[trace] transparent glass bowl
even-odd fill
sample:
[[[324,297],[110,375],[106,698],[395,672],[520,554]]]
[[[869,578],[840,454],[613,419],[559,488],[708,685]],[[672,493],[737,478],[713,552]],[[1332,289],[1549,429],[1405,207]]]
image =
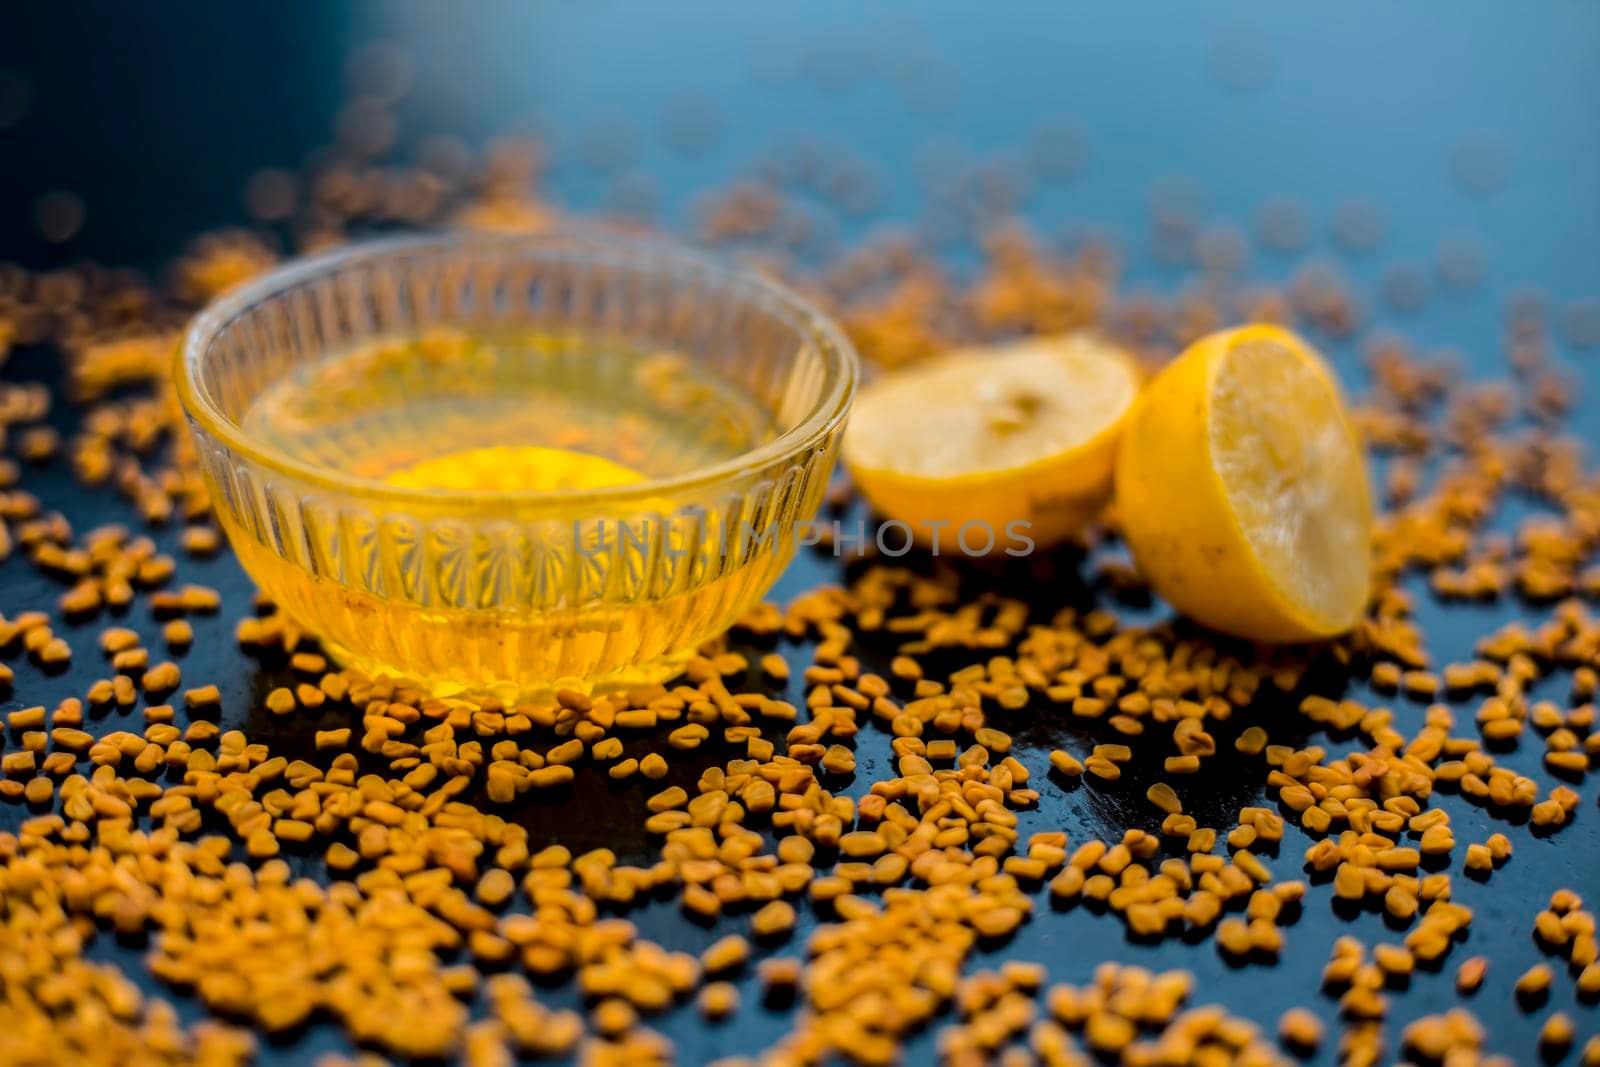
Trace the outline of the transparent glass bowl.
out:
[[[193,321],[179,356],[177,383],[218,517],[245,569],[278,606],[343,662],[370,673],[420,681],[437,693],[487,690],[511,697],[565,685],[633,684],[666,678],[700,643],[724,630],[769,588],[793,555],[798,526],[814,517],[825,490],[857,381],[856,356],[838,328],[809,304],[775,284],[672,245],[571,230],[514,239],[457,234],[369,242],[289,265],[222,298]],[[670,477],[582,491],[489,493],[395,486],[301,459],[246,428],[251,402],[285,376],[358,345],[413,338],[441,328],[465,331],[530,330],[674,352],[756,400],[775,424],[770,438],[734,458]]]

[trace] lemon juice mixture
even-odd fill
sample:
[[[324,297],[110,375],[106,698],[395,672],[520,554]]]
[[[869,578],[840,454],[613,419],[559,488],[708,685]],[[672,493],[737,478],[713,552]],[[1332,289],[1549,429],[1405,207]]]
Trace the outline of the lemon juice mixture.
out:
[[[505,529],[492,536],[427,526],[429,501],[380,501],[372,510],[390,518],[372,530],[352,529],[350,519],[331,514],[323,525],[309,508],[304,537],[330,559],[318,575],[288,563],[254,533],[233,537],[247,570],[334,652],[382,637],[381,663],[405,664],[411,676],[443,692],[511,678],[527,687],[608,674],[631,662],[657,661],[655,672],[616,678],[623,683],[658,678],[687,633],[701,639],[730,625],[729,606],[745,602],[743,586],[768,582],[787,560],[789,547],[775,542],[768,555],[720,576],[716,560],[662,563],[659,543],[673,536],[675,508],[699,502],[651,496],[642,504],[644,544],[619,539],[623,516],[571,510],[525,512],[507,502]],[[391,487],[484,494],[579,491],[684,474],[742,454],[777,435],[776,418],[753,397],[682,356],[548,335],[468,335],[451,333],[355,350],[324,359],[287,376],[254,401],[242,422],[248,433],[302,463]],[[575,530],[597,531],[610,540],[614,555],[574,553]],[[653,595],[629,593],[626,583],[638,571],[658,585]]]

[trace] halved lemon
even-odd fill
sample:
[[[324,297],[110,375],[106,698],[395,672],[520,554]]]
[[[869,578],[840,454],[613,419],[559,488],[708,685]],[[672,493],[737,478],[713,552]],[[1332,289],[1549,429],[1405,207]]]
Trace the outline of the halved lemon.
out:
[[[1117,469],[1117,516],[1128,545],[1151,586],[1177,610],[1214,629],[1267,643],[1323,639],[1350,629],[1362,617],[1369,597],[1372,505],[1364,453],[1333,375],[1319,355],[1297,335],[1274,325],[1249,325],[1212,334],[1194,343],[1150,381],[1126,423]]]
[[[1029,339],[997,346],[959,350],[911,366],[876,381],[858,396],[841,452],[856,486],[882,517],[906,523],[919,543],[952,553],[992,554],[1051,544],[1077,532],[1100,512],[1110,496],[1118,432],[1138,392],[1138,367],[1126,352],[1095,336],[1078,334]]]

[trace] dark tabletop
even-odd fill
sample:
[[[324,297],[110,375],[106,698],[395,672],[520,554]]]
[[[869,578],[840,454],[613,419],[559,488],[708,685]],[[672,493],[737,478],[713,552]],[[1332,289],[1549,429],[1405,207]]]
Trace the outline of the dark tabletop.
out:
[[[704,190],[796,154],[849,161],[866,191],[855,205],[817,207],[818,255],[891,224],[937,233],[929,174],[1025,175],[1017,208],[1050,238],[1105,235],[1123,250],[1122,291],[1176,292],[1193,280],[1189,268],[1164,262],[1152,230],[1152,205],[1178,202],[1211,233],[1242,235],[1245,277],[1279,281],[1316,259],[1351,282],[1363,316],[1352,338],[1317,338],[1358,391],[1361,343],[1394,327],[1424,350],[1453,349],[1463,376],[1502,374],[1503,309],[1514,294],[1536,293],[1558,323],[1556,355],[1582,389],[1594,389],[1599,351],[1576,345],[1600,298],[1600,3],[1358,3],[1318,9],[1270,4],[1009,5],[998,15],[970,4],[506,3],[11,5],[0,17],[0,258],[38,269],[89,260],[156,270],[202,230],[243,220],[242,187],[259,167],[299,168],[328,138],[350,84],[349,56],[385,39],[409,56],[409,91],[398,107],[403,147],[445,133],[475,144],[507,129],[537,134],[550,146],[549,194],[574,211],[646,212],[665,228],[689,229]],[[1559,1007],[1593,1033],[1600,1016],[1560,977],[1548,1007],[1526,1014],[1510,995],[1515,976],[1546,955],[1531,936],[1532,913],[1559,886],[1600,899],[1600,817],[1590,779],[1572,826],[1538,837],[1450,794],[1441,798],[1463,843],[1505,828],[1517,851],[1486,883],[1456,876],[1457,898],[1477,911],[1465,944],[1394,992],[1388,1030],[1392,1055],[1405,1021],[1455,1005],[1454,964],[1469,954],[1493,960],[1487,985],[1468,1004],[1486,1026],[1488,1048],[1533,1063],[1539,1024]],[[1212,941],[1135,943],[1115,916],[1047,902],[1013,940],[975,952],[971,969],[1014,957],[1046,963],[1053,981],[1084,982],[1102,959],[1194,972],[1200,1002],[1218,1002],[1270,1029],[1286,1008],[1306,1004],[1331,1024],[1338,1008],[1317,982],[1336,937],[1398,940],[1377,915],[1336,913],[1325,891],[1308,898],[1278,963],[1230,964]],[[230,556],[182,564],[184,577],[222,590],[225,611],[201,620],[184,672],[222,685],[223,722],[292,755],[310,725],[250,711],[288,672],[246,656],[230,638],[251,587]],[[639,790],[612,789],[599,777],[562,805],[533,804],[521,816],[537,840],[613,848],[625,862],[650,859]],[[1075,841],[1159,824],[1138,774],[1117,785],[1047,783],[1020,830],[1065,829]],[[689,1004],[653,1021],[689,1063],[765,1047],[788,1029],[788,1011],[761,1006],[754,977],[744,978],[744,1008],[729,1023],[708,1026]],[[1022,594],[1045,612],[1069,601],[1104,603],[1130,619],[1162,616],[1161,606],[1120,601],[1093,579],[1094,564],[1063,553],[1012,572],[971,570],[967,582]],[[1419,615],[1436,663],[1470,658],[1475,640],[1510,617],[1543,618],[1545,609],[1517,602],[1445,607],[1418,583]],[[81,489],[58,458],[24,483],[79,528],[138,519],[115,493]],[[1239,806],[1268,802],[1256,773],[1232,775],[1224,759],[1184,795],[1202,825],[1229,826]],[[46,674],[20,657],[9,710],[81,693],[100,663],[83,653],[65,673]],[[1059,744],[1081,751],[1098,739],[1072,722],[1028,711],[1008,719],[1031,766]],[[17,557],[0,566],[0,610],[53,609],[61,586]],[[672,901],[630,912],[646,938],[698,951],[724,931],[687,922]],[[1238,724],[1270,723],[1274,742],[1350,746],[1269,702]],[[82,199],[83,224],[63,243],[40,233],[38,198],[63,191]],[[848,576],[843,561],[807,553],[780,580],[775,599]],[[262,1057],[290,1063],[346,1044],[326,1023]],[[35,346],[12,353],[6,379],[59,381],[56,355]],[[1415,729],[1425,705],[1349,682],[1348,696],[1394,707],[1403,729]],[[886,767],[887,736],[868,730],[854,782],[858,793]],[[138,949],[104,936],[89,951],[151,984]],[[1497,760],[1547,782],[1535,738]],[[1272,866],[1287,877],[1311,840],[1291,825]],[[1400,309],[1384,296],[1397,271],[1421,287],[1421,307]],[[1382,222],[1375,249],[1336,239],[1352,218]],[[1579,401],[1573,424],[1591,442],[1600,431],[1597,406]],[[795,951],[818,921],[806,908],[785,953]],[[1287,227],[1296,251],[1278,253],[1261,234]],[[89,653],[94,623],[58,627]],[[125,621],[154,640],[157,626],[141,606]],[[908,1050],[908,1063],[933,1057],[931,1030]],[[69,433],[77,413],[60,403],[50,422]],[[810,661],[803,644],[778,646],[796,666]],[[165,991],[191,1019],[201,1014],[193,998]],[[955,240],[945,251],[958,268],[973,252]],[[674,778],[692,787],[696,768],[675,763]],[[3,805],[0,827],[13,827],[23,809]],[[539,992],[554,1003],[573,1001],[571,988]],[[1331,1040],[1315,1062],[1335,1061]]]

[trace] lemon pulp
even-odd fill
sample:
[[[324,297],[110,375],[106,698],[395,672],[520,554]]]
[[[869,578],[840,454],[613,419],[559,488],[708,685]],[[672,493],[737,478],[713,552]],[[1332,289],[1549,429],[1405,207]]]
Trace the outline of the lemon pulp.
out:
[[[1339,395],[1322,366],[1288,352],[1276,341],[1261,338],[1232,346],[1219,368],[1213,385],[1210,439],[1214,461],[1242,530],[1269,574],[1287,596],[1332,629],[1343,629],[1366,600],[1370,527],[1364,459],[1345,418]]]

